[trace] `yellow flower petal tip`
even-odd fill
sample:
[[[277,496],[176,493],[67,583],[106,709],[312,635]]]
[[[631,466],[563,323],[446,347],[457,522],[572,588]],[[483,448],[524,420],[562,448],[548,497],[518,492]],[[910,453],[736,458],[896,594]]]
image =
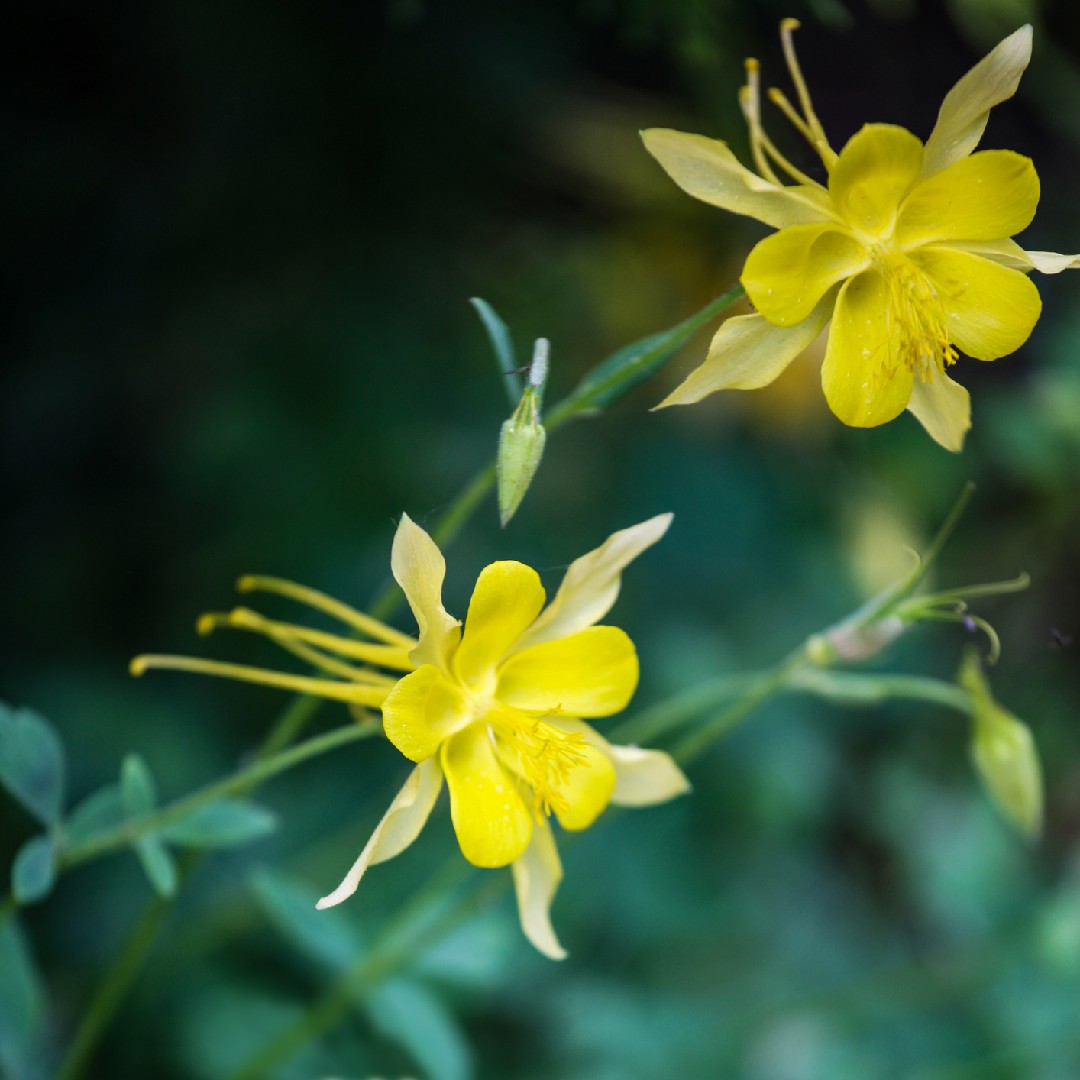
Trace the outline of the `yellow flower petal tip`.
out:
[[[755,389],[771,382],[827,325],[829,329],[822,379],[826,400],[841,422],[858,427],[877,427],[908,409],[943,448],[959,452],[971,421],[967,393],[946,375],[962,353],[987,361],[1013,352],[1026,342],[1040,313],[1039,293],[1025,274],[1032,270],[1054,273],[1080,266],[1080,256],[1025,251],[1010,238],[1030,224],[1040,197],[1039,180],[1031,160],[1007,150],[976,151],[991,108],[1012,96],[1031,57],[1032,27],[1023,26],[999,44],[948,92],[926,144],[900,126],[867,123],[837,154],[817,116],[793,46],[797,19],[781,22],[783,52],[795,93],[793,101],[777,88],[767,96],[809,144],[821,162],[812,177],[782,156],[762,124],[758,62],[748,59],[739,101],[749,129],[753,170],[742,165],[724,142],[661,128],[641,132],[646,148],[684,192],[722,209],[754,218],[779,230],[756,245],[747,257],[740,280],[757,313],[728,319],[715,336],[704,363],[659,405],[690,404],[720,389]]]

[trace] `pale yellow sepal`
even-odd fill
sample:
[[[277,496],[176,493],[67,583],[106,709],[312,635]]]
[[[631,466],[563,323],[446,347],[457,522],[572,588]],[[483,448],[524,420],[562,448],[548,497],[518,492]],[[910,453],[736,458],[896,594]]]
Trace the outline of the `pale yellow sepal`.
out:
[[[526,937],[539,952],[553,960],[564,960],[567,954],[556,936],[551,923],[550,908],[563,875],[560,859],[550,827],[544,819],[536,824],[529,847],[513,864],[512,870],[521,926]]]
[[[614,533],[599,547],[575,560],[567,570],[553,600],[517,642],[508,655],[535,645],[565,637],[595,624],[611,609],[619,593],[622,569],[665,535],[674,515],[666,513]]]
[[[336,889],[318,901],[317,908],[321,910],[339,904],[355,892],[367,868],[395,857],[415,841],[427,820],[436,801],[442,785],[442,772],[436,759],[429,759],[414,769],[368,841],[359,857]]]
[[[404,592],[417,623],[419,631],[419,643],[409,655],[416,667],[430,662],[444,669],[448,666],[450,654],[460,638],[460,623],[448,614],[442,604],[441,591],[445,573],[445,561],[439,548],[424,530],[403,514],[394,538],[391,557],[391,565],[393,576]]]
[[[675,182],[690,195],[725,210],[750,217],[777,228],[828,219],[829,214],[820,192],[808,186],[784,187],[764,179],[743,166],[724,142],[697,135],[666,129],[650,129],[641,133],[646,148]]]
[[[610,743],[602,735],[589,725],[577,721],[576,728],[584,733],[588,742],[602,752],[610,761],[614,771],[615,781],[609,800],[616,805],[639,807],[657,805],[690,792],[691,786],[687,778],[671,756],[662,751],[645,749],[635,746],[622,746]]]
[[[958,452],[962,449],[965,436],[971,425],[970,397],[966,389],[939,371],[928,381],[915,380],[907,408],[919,421],[932,438],[947,450]]]
[[[922,171],[922,177],[929,177],[971,153],[980,141],[991,109],[1014,95],[1031,58],[1032,44],[1032,26],[1025,25],[1003,40],[958,81],[944,98],[933,130],[926,143]]]
[[[1001,265],[1026,272],[1034,270],[1046,274],[1057,274],[1069,269],[1080,269],[1080,255],[1038,251],[1026,251],[1017,243],[1010,239],[991,241],[954,242],[951,246],[983,257]]]
[[[725,321],[714,336],[705,361],[656,408],[696,403],[713,392],[724,389],[755,390],[774,381],[798,355],[812,343],[828,322],[834,301],[831,296],[825,298],[803,322],[791,327],[777,327],[760,315],[736,316]]]

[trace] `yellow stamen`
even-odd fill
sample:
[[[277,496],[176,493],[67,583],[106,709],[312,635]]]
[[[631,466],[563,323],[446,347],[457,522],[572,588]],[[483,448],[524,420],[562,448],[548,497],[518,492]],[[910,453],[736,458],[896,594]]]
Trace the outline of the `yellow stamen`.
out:
[[[760,117],[760,91],[759,62],[753,58],[747,58],[745,64],[747,83],[739,91],[739,104],[748,126],[752,156],[759,173],[762,177],[778,185],[780,181],[770,166],[762,147],[764,135]]]
[[[810,141],[821,158],[827,169],[831,169],[838,157],[829,144],[823,128],[813,109],[808,89],[800,68],[794,46],[793,33],[801,25],[795,18],[788,18],[781,21],[781,42],[786,63],[811,135]]]
[[[266,634],[284,636],[311,644],[332,653],[395,670],[412,671],[415,666],[409,659],[405,649],[396,646],[372,644],[289,623],[267,619],[247,608],[237,608],[227,614],[204,615],[198,622],[199,633],[207,633],[220,625],[244,629],[255,629]]]
[[[888,380],[903,366],[924,382],[932,380],[935,373],[944,372],[946,367],[956,362],[959,353],[949,340],[944,309],[935,286],[910,260],[900,255],[878,253],[877,260],[888,284],[890,299],[887,315],[889,322],[888,340],[895,343],[890,356],[884,359],[875,373],[876,378]]]
[[[767,92],[768,99],[780,109],[788,120],[805,140],[813,144],[815,140],[814,134],[783,92],[778,87],[770,87]]]
[[[494,728],[507,740],[513,751],[513,758],[526,782],[532,790],[534,814],[539,818],[554,812],[560,813],[570,809],[566,798],[558,789],[566,785],[571,770],[586,763],[586,742],[583,734],[578,732],[566,732],[542,720],[523,713],[504,712],[488,718]]]
[[[760,138],[762,147],[769,156],[799,184],[820,188],[821,185],[789,162],[779,151],[762,129]]]
[[[143,655],[131,660],[130,671],[133,676],[139,676],[151,668],[177,670],[205,674],[285,689],[345,702],[380,708],[389,693],[389,687],[377,687],[310,677],[290,675],[258,668],[177,656],[157,655]]]
[[[238,580],[237,587],[240,592],[261,591],[277,594],[307,605],[332,616],[360,633],[406,650],[414,648],[417,644],[415,640],[404,634],[359,611],[316,590],[281,579],[262,576],[248,575]]]

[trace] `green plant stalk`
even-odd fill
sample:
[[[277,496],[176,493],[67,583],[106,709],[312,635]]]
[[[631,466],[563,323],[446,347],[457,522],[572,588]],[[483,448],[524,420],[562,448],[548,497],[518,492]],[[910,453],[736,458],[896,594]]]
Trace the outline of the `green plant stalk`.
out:
[[[355,724],[335,729],[269,757],[258,760],[233,775],[207,785],[141,818],[127,822],[89,839],[62,852],[58,861],[57,871],[66,870],[100,856],[129,846],[142,836],[159,831],[188,816],[203,806],[225,797],[249,790],[311,758],[352,742],[370,737],[380,730],[376,724]]]
[[[55,1080],[75,1080],[84,1073],[102,1035],[142,968],[145,959],[171,908],[171,901],[155,896],[144,908],[128,935],[120,951],[102,979],[56,1074]]]

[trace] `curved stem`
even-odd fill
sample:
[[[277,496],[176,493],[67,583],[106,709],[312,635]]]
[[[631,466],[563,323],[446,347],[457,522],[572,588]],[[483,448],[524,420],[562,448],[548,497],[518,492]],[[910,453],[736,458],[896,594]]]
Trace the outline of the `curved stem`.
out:
[[[336,729],[269,757],[258,760],[233,775],[212,783],[141,818],[127,822],[97,835],[62,852],[58,862],[58,870],[65,870],[105,854],[128,846],[144,835],[158,831],[188,816],[201,807],[224,797],[248,790],[308,759],[351,742],[370,737],[380,729],[375,725],[351,725]]]

